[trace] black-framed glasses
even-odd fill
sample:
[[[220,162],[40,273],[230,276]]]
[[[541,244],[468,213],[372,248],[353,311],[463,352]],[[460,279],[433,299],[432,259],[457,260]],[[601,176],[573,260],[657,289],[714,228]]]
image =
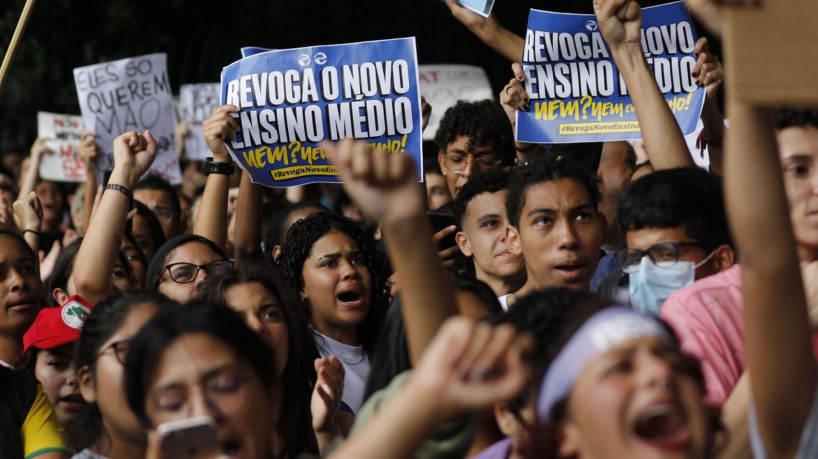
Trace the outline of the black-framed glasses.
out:
[[[204,269],[207,273],[214,269],[227,269],[233,267],[233,262],[229,260],[217,260],[203,265],[184,262],[175,263],[167,265],[164,269],[169,273],[170,279],[177,283],[184,284],[194,282],[198,275],[200,270]]]
[[[648,250],[641,250],[633,248],[627,248],[620,250],[617,254],[617,259],[623,272],[628,273],[635,272],[639,267],[643,258],[647,255],[651,261],[659,267],[669,267],[675,265],[679,260],[679,248],[689,246],[707,248],[713,247],[713,244],[693,242],[664,242],[650,247]]]
[[[98,355],[98,357],[106,353],[110,350],[113,350],[114,355],[117,360],[123,365],[125,365],[130,344],[132,340],[128,339],[127,340],[123,340],[112,343],[101,351]]]
[[[465,155],[457,153],[445,153],[445,165],[447,170],[459,174],[465,170],[470,162],[475,172],[479,172],[485,170],[496,167],[500,162],[491,156],[481,156],[475,157],[474,155],[470,154]]]

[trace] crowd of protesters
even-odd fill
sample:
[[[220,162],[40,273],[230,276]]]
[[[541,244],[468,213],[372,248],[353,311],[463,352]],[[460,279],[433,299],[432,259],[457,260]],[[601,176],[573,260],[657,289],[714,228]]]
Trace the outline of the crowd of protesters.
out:
[[[150,131],[122,133],[114,142],[114,166],[105,185],[94,180],[94,161],[99,149],[90,131],[78,146],[90,179],[74,188],[38,178],[39,160],[50,153],[43,139],[35,140],[29,155],[4,153],[0,173],[0,453],[3,458],[159,459],[172,457],[157,427],[202,415],[213,419],[219,457],[263,459],[309,457],[364,458],[810,458],[818,456],[818,376],[815,363],[818,293],[818,110],[800,107],[765,108],[726,93],[727,129],[717,99],[727,69],[700,38],[692,75],[707,92],[700,140],[708,145],[710,170],[699,168],[650,70],[640,43],[641,7],[631,0],[593,0],[599,27],[633,100],[643,141],[566,145],[515,143],[515,111],[529,108],[523,69],[515,63],[496,101],[460,102],[446,110],[434,135],[438,161],[425,165],[425,188],[418,182],[413,159],[351,140],[320,144],[340,174],[341,185],[309,185],[285,191],[256,185],[234,165],[226,144],[239,129],[233,105],[221,106],[202,124],[211,159],[182,163],[184,183],[177,187],[148,172],[158,148]],[[523,38],[449,0],[451,13],[490,47],[515,62],[522,56]],[[690,0],[687,4],[715,37],[721,34],[722,1]]]

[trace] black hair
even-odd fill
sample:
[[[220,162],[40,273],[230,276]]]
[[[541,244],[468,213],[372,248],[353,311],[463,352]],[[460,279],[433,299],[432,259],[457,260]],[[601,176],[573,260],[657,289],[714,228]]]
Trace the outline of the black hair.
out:
[[[519,167],[513,172],[508,182],[508,191],[506,202],[507,219],[512,226],[519,229],[520,214],[526,202],[526,192],[529,187],[540,184],[565,179],[572,179],[578,182],[587,190],[592,206],[597,210],[600,199],[599,179],[581,166],[572,162],[558,159],[540,159]]]
[[[56,307],[61,306],[54,297],[53,291],[58,288],[67,292],[67,285],[70,278],[73,273],[75,260],[83,238],[78,238],[63,249],[58,256],[51,275],[46,286],[46,295],[49,306]]]
[[[281,376],[282,391],[285,395],[281,402],[281,412],[280,437],[284,441],[281,456],[286,457],[291,453],[311,452],[317,454],[317,442],[312,430],[310,413],[311,391],[309,382],[314,383],[316,379],[314,360],[319,357],[309,322],[297,296],[285,279],[277,271],[276,267],[265,267],[258,265],[248,265],[238,269],[232,268],[209,275],[199,286],[195,300],[227,306],[224,294],[230,287],[243,284],[256,283],[263,285],[275,298],[280,306],[288,332],[288,345],[289,353],[286,366]]]
[[[0,236],[8,237],[14,240],[20,244],[28,255],[38,260],[37,256],[32,249],[25,240],[23,236],[13,231],[6,229],[0,229]]]
[[[712,245],[714,248],[723,244],[732,245],[723,198],[723,188],[721,179],[697,167],[689,167],[656,171],[630,184],[620,196],[617,214],[619,222],[624,231],[635,231],[647,228],[672,228],[684,225],[686,235],[695,241]]]
[[[466,276],[453,271],[449,271],[450,277],[452,284],[456,291],[461,292],[468,292],[477,296],[484,305],[490,317],[496,316],[502,314],[503,310],[493,290],[486,283],[475,278]]]
[[[164,351],[175,341],[186,334],[203,333],[215,338],[227,345],[239,358],[243,359],[252,367],[268,394],[272,391],[276,379],[273,361],[270,357],[272,351],[257,334],[252,332],[237,313],[226,307],[210,303],[195,302],[182,308],[173,308],[159,312],[141,329],[131,342],[125,367],[125,389],[129,406],[143,425],[148,427],[152,425],[145,408],[147,393],[161,361]]]
[[[491,147],[501,164],[509,164],[514,155],[513,133],[510,122],[504,111],[498,103],[490,100],[472,102],[460,100],[452,107],[447,109],[440,121],[438,129],[435,135],[435,141],[440,151],[445,152],[448,146],[460,136],[465,136],[469,138],[468,149],[485,146]]]
[[[135,190],[156,190],[165,192],[171,195],[172,199],[171,200],[172,211],[177,218],[177,222],[181,217],[182,213],[178,194],[175,188],[166,180],[160,176],[152,173],[146,175],[139,181],[135,187]]]
[[[775,125],[776,129],[781,130],[790,127],[809,127],[818,128],[818,108],[813,107],[809,108],[783,106],[777,108],[775,112]]]
[[[160,222],[156,216],[147,205],[139,201],[134,200],[134,206],[137,215],[145,219],[148,226],[149,235],[153,242],[155,251],[167,241]]]
[[[331,232],[337,231],[349,236],[364,256],[364,262],[370,274],[372,281],[371,304],[365,319],[357,328],[357,336],[367,354],[371,357],[374,350],[377,330],[390,300],[390,288],[387,275],[383,271],[383,254],[377,250],[372,240],[366,237],[362,230],[344,217],[328,213],[318,213],[298,222],[289,229],[279,262],[282,272],[298,292],[304,287],[303,267],[312,250],[313,245],[321,238]]]
[[[287,220],[293,212],[309,208],[321,208],[330,211],[323,204],[317,201],[302,201],[298,203],[287,205],[277,208],[267,220],[263,224],[264,228],[262,242],[262,250],[268,262],[273,262],[272,255],[273,247],[277,245],[283,247],[289,228],[285,228]]]
[[[454,220],[458,227],[462,229],[463,225],[463,219],[465,215],[470,201],[479,195],[485,193],[496,193],[507,189],[508,184],[509,174],[500,168],[495,168],[483,171],[471,177],[467,183],[462,188],[454,200]]]
[[[424,160],[423,169],[424,175],[430,173],[435,174],[442,175],[442,171],[438,162],[436,159],[432,160]]]
[[[214,252],[223,259],[228,259],[223,249],[211,240],[202,236],[190,234],[181,234],[170,239],[157,249],[153,257],[148,266],[146,273],[146,290],[157,290],[168,258],[170,258],[176,248],[191,242],[199,242],[207,246]]]
[[[83,367],[88,366],[93,378],[96,370],[96,363],[103,344],[111,338],[123,324],[128,315],[137,305],[153,304],[158,310],[172,309],[179,304],[155,292],[143,291],[130,291],[115,294],[96,305],[88,316],[83,326],[76,348],[74,359],[75,367],[78,371]],[[95,443],[98,438],[105,433],[100,412],[96,403],[86,403],[76,423],[71,428],[68,433],[75,448],[79,451]]]

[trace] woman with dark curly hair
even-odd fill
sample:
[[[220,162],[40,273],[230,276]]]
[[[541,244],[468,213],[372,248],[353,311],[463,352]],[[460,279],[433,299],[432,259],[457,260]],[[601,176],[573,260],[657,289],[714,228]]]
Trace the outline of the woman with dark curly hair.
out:
[[[390,299],[387,277],[379,268],[382,264],[382,255],[376,251],[373,243],[365,237],[360,229],[345,218],[333,214],[321,213],[309,217],[293,225],[288,233],[279,262],[283,272],[293,285],[309,311],[319,353],[323,356],[335,355],[342,362],[345,372],[343,401],[355,412],[361,405],[378,328]]]

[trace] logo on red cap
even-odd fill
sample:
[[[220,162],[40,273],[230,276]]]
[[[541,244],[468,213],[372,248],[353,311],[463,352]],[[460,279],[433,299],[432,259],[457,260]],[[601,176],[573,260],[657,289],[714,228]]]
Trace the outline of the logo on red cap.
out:
[[[75,299],[62,306],[61,315],[62,321],[69,327],[79,330],[81,329],[87,317],[90,313],[90,309]]]

